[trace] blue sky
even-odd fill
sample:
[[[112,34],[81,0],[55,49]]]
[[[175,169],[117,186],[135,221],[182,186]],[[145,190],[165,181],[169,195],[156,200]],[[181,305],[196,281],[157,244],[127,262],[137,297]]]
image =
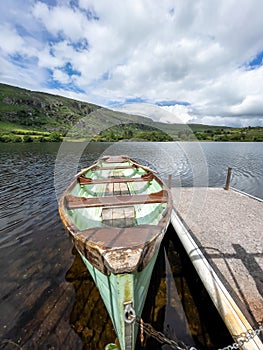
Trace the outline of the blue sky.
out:
[[[263,23],[262,19],[263,7],[262,0],[169,0],[160,1],[150,0],[41,0],[10,0],[0,4],[0,82],[38,91],[44,91],[109,107],[125,109],[146,115],[149,105],[159,106],[161,113],[149,113],[153,119],[169,122],[189,122],[220,125],[245,126],[263,125]],[[162,111],[167,111],[165,118]]]

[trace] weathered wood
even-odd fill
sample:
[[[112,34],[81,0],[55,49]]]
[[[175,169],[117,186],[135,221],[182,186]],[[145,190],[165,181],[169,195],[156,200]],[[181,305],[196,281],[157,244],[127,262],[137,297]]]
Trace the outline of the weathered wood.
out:
[[[142,225],[138,226],[132,227],[127,227],[127,229],[115,227],[106,228],[108,227],[93,228],[81,231],[75,235],[77,248],[81,249],[80,248],[81,244],[83,246],[81,250],[85,253],[85,249],[88,249],[89,244],[92,248],[94,244],[99,244],[99,248],[102,249],[123,248],[126,244],[129,249],[133,249],[143,245],[144,243],[146,244],[156,236],[161,229],[161,226],[149,225]]]
[[[112,272],[113,274],[124,273],[128,273],[137,269],[142,268],[148,264],[154,253],[154,248],[157,243],[158,236],[162,230],[162,226],[148,225],[139,225],[141,226],[127,227],[123,228],[119,227],[107,227],[93,228],[82,231],[75,234],[75,245],[76,247],[94,267],[103,273]],[[117,260],[119,264],[115,264]]]
[[[90,166],[81,170],[80,172],[75,175],[75,178],[77,178],[88,171],[89,170],[93,168],[95,168],[95,167],[97,163],[95,163]]]
[[[168,179],[168,188],[171,189],[172,185],[172,176],[173,175],[169,174]]]
[[[129,159],[127,155],[118,155],[116,156],[105,156],[101,158],[103,160],[107,163],[124,163],[128,161]]]
[[[130,207],[112,208],[103,208],[102,213],[102,217],[103,221],[106,220],[116,219],[123,218],[134,218],[135,213],[134,212],[134,207],[132,206]]]
[[[123,206],[125,207],[118,207],[102,208],[102,223],[105,225],[119,227],[129,227],[135,225],[135,210],[134,206],[127,206],[129,207]],[[127,183],[109,183],[106,189],[107,195],[113,195],[111,196],[122,195],[127,195],[130,193],[128,188]]]
[[[225,190],[229,190],[231,177],[232,169],[233,168],[229,167],[228,170],[227,174],[226,183],[224,188]]]
[[[121,227],[125,227],[134,226],[135,224],[135,217],[134,206],[128,206],[130,207],[112,208],[103,208],[102,211],[102,223],[110,226]]]
[[[115,197],[117,195],[121,195],[120,187],[120,183],[119,182],[115,182],[114,185],[114,192],[113,190]]]
[[[107,170],[118,170],[133,169],[139,167],[134,164],[130,165],[124,166],[117,165],[119,166],[110,166],[104,167],[106,166],[100,167],[95,167],[95,169],[102,170],[102,171]]]
[[[81,185],[96,184],[113,183],[120,183],[139,182],[145,182],[152,181],[153,179],[153,174],[146,174],[136,178],[118,177],[117,175],[106,178],[95,179],[87,178],[84,176],[82,176],[78,177],[78,181],[80,184]]]
[[[123,195],[109,196],[94,198],[77,197],[70,195],[66,195],[65,198],[67,208],[70,209],[89,208],[111,206],[121,206],[139,204],[162,203],[167,202],[167,198],[168,196],[167,191],[163,190],[162,191],[147,195],[133,195],[135,196],[127,195]]]
[[[126,195],[130,193],[127,183],[120,183],[120,189],[121,195]]]

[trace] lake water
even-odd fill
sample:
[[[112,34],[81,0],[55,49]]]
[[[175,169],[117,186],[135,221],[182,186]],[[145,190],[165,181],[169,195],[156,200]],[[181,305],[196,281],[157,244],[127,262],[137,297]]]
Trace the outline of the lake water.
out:
[[[57,199],[79,169],[87,166],[103,154],[126,154],[155,169],[165,181],[172,174],[173,186],[205,186],[224,187],[228,166],[233,168],[231,186],[263,199],[263,143],[124,143],[109,143],[87,144],[0,144],[0,262],[1,266],[0,307],[0,348],[7,349],[58,349],[103,349],[107,342],[114,342],[115,338],[111,323],[96,288],[63,228],[57,210]],[[193,343],[202,348],[213,348],[226,345],[229,338],[220,335],[224,328],[215,314],[205,327],[202,320],[210,316],[203,314],[190,292],[191,284],[187,284],[187,276],[191,267],[182,264],[180,243],[175,241],[173,231],[160,254],[158,266],[163,266],[163,271],[156,269],[151,288],[151,294],[146,305],[145,317],[159,330],[164,331],[166,322],[171,329],[172,321],[167,321],[175,318],[176,312],[171,312],[179,299],[184,299],[183,308],[194,324],[185,325],[185,316],[177,315],[182,321],[176,336],[187,343]],[[148,339],[145,349],[162,347]],[[174,296],[171,302],[171,307],[167,309],[167,295],[172,291]],[[216,333],[209,329],[209,324],[216,325]],[[167,290],[167,276],[171,277],[169,281],[170,291]],[[199,299],[204,298],[204,291]],[[187,307],[187,302],[194,303]],[[170,263],[170,271],[166,270]]]

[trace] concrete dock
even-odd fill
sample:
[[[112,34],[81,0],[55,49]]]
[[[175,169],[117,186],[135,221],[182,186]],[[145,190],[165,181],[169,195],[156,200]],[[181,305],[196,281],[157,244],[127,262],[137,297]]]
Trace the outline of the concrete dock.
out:
[[[202,280],[231,333],[234,339],[238,335],[253,327],[258,327],[258,323],[263,320],[263,202],[232,189],[227,191],[222,188],[172,188],[174,210],[172,217],[172,223],[186,249]],[[243,349],[263,349],[263,344],[257,336],[244,344]]]

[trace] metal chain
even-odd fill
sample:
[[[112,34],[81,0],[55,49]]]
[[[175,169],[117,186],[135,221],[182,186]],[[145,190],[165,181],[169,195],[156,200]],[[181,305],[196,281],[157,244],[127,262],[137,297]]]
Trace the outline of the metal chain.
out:
[[[254,338],[255,336],[259,336],[261,332],[262,334],[263,332],[263,318],[262,320],[258,322],[257,327],[253,327],[253,329],[250,329],[245,332],[241,333],[239,336],[235,336],[236,340],[236,342],[219,350],[231,350],[240,348],[243,345],[247,342]]]
[[[156,331],[153,327],[153,326],[148,323],[146,323],[140,318],[141,319],[136,318],[136,322],[138,322],[140,326],[141,330],[143,330],[143,332],[154,338],[159,342],[163,344],[168,344],[173,349],[184,350],[192,348],[188,346],[187,346],[182,342],[177,342],[173,340],[166,337],[162,332]]]
[[[136,322],[140,325],[141,332],[142,331],[155,339],[159,342],[163,344],[168,344],[172,349],[183,350],[197,350],[195,347],[187,345],[180,341],[177,342],[168,338],[161,332],[155,330],[149,323],[145,323],[141,318],[136,318]],[[231,350],[238,349],[247,342],[254,338],[256,336],[260,335],[260,333],[263,333],[263,319],[257,323],[257,327],[253,327],[253,328],[246,331],[235,337],[236,338],[236,342],[223,348],[217,350]]]

